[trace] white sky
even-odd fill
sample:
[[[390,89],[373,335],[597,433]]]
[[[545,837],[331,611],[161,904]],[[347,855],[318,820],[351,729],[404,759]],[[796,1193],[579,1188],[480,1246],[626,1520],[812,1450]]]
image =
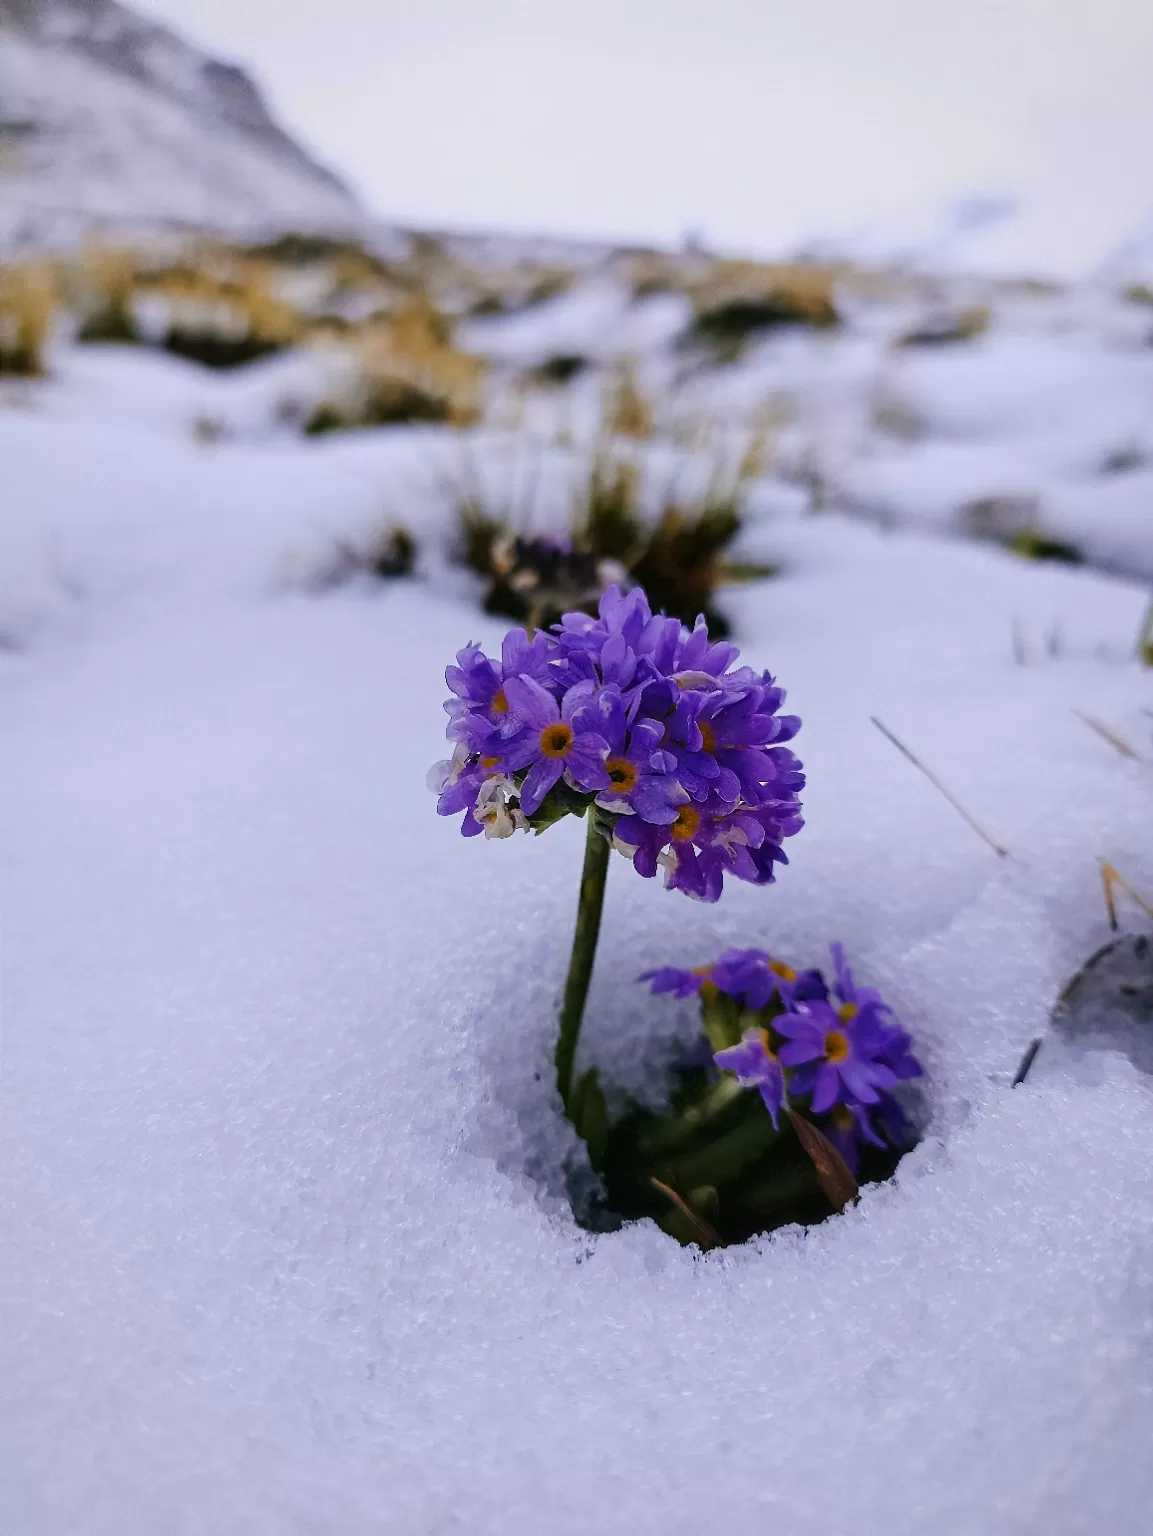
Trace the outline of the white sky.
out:
[[[355,185],[376,213],[408,223],[677,241],[691,227],[718,248],[775,254],[813,237],[860,232],[893,242],[930,229],[953,199],[975,193],[1020,197],[1020,216],[987,240],[987,259],[1022,268],[1074,271],[1093,263],[1153,211],[1153,0],[533,0],[136,0],[139,6],[217,54],[250,67],[285,124]]]

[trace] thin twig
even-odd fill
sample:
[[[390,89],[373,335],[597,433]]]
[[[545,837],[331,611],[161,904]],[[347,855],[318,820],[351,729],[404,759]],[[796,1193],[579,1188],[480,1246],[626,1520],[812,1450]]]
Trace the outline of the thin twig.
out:
[[[1119,927],[1113,888],[1113,881],[1111,867],[1105,861],[1100,860],[1100,868],[1105,902],[1111,930],[1116,932]]]
[[[998,844],[992,836],[966,809],[938,777],[875,716],[870,716],[871,721],[877,728],[929,781],[946,799],[966,822],[999,857],[1009,857],[1008,850]]]
[[[1013,1088],[1020,1086],[1025,1080],[1033,1064],[1042,1044],[1042,1037],[1036,1037],[1030,1043],[1023,1056],[1012,1083]]]
[[[1121,755],[1134,760],[1140,760],[1139,755],[1124,739],[1114,732],[1104,723],[1092,716],[1074,708],[1073,713],[1087,726],[1108,743]]]
[[[654,1177],[650,1177],[650,1183],[671,1201],[686,1219],[696,1236],[699,1246],[704,1250],[721,1246],[720,1234],[702,1217],[697,1213],[673,1187]]]
[[[1110,862],[1100,859],[1100,864],[1106,904],[1112,929],[1116,931],[1119,926],[1116,911],[1113,886],[1117,885],[1121,887],[1148,917],[1153,918],[1153,908],[1116,869]]]

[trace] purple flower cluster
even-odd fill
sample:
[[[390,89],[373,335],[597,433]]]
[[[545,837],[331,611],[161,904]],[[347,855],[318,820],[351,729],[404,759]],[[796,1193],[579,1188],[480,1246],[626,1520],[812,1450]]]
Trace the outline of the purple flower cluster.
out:
[[[776,1126],[781,1108],[793,1100],[806,1100],[809,1113],[825,1121],[825,1130],[851,1167],[855,1167],[861,1142],[902,1146],[908,1139],[908,1123],[892,1091],[900,1081],[920,1076],[923,1070],[911,1051],[911,1040],[875,989],[857,985],[845,961],[842,946],[833,944],[834,981],[831,990],[817,971],[797,972],[759,949],[725,951],[714,965],[694,970],[665,968],[644,974],[653,991],[677,996],[725,994],[756,1017],[744,1031],[740,1041],[712,1054],[720,1068],[734,1073],[740,1086],[758,1088]]]
[[[787,863],[781,844],[803,826],[798,795],[805,782],[799,761],[786,745],[801,727],[799,718],[779,713],[785,696],[769,674],[737,666],[737,648],[710,640],[703,618],[690,633],[678,620],[652,614],[643,591],[611,588],[601,598],[598,617],[568,612],[551,634],[510,631],[498,662],[467,645],[445,676],[453,696],[445,705],[454,755],[429,773],[442,816],[463,812],[462,834],[504,837],[523,826],[541,830],[565,813],[594,803],[616,846],[645,878],[664,868],[668,886],[710,903],[720,897],[725,873],[755,884],[770,883],[777,863]]]

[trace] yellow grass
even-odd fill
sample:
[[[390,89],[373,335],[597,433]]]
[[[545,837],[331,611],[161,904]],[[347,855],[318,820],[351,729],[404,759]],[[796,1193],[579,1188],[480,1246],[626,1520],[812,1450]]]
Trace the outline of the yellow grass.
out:
[[[289,346],[303,334],[304,320],[298,310],[275,295],[273,275],[266,264],[259,261],[225,262],[209,260],[204,266],[184,264],[142,278],[136,291],[162,303],[169,338],[178,334],[249,343],[267,349]]]
[[[800,263],[782,264],[720,260],[712,262],[704,275],[688,283],[687,289],[699,315],[725,305],[742,303],[773,305],[790,314],[799,322],[821,327],[835,325],[838,319],[833,294],[841,272],[837,266]]]
[[[140,259],[137,254],[127,249],[90,244],[86,245],[77,261],[66,266],[65,283],[71,307],[77,312],[80,322],[79,339],[85,341],[129,342],[137,339],[134,303]]]
[[[482,417],[486,366],[483,361],[454,347],[450,322],[424,295],[415,295],[400,311],[378,314],[368,322],[340,334],[327,327],[314,331],[312,339],[344,364],[345,384],[321,407],[314,430],[412,419],[439,420],[458,427],[474,426]]]
[[[49,262],[30,261],[0,267],[0,374],[40,378],[46,370],[46,355],[58,304],[58,294],[55,274]]]
[[[620,366],[609,390],[605,418],[605,428],[610,437],[621,436],[642,440],[650,438],[654,430],[654,412],[652,404],[638,384],[635,367],[628,362]]]

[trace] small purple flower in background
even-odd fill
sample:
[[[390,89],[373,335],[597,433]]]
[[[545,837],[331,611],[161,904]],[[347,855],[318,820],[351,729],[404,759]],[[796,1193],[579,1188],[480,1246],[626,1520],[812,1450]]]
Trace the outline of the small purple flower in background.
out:
[[[644,973],[639,979],[650,983],[653,994],[670,993],[679,999],[700,993],[708,997],[711,991],[721,992],[754,1012],[766,1007],[776,994],[787,1008],[796,999],[827,997],[827,990],[819,972],[813,970],[801,973],[758,948],[738,949],[733,948],[723,952],[714,965],[688,969],[665,967]]]
[[[706,966],[691,970],[672,967],[664,967],[643,973],[639,981],[649,981],[653,995],[670,994],[679,999],[695,995],[711,996],[718,990],[713,978],[716,967]]]
[[[772,1048],[769,1032],[764,1029],[752,1028],[745,1031],[740,1044],[714,1053],[714,1061],[720,1068],[733,1072],[740,1087],[758,1087],[775,1128],[778,1124],[779,1113],[785,1102],[785,1082],[781,1062]]]
[[[839,945],[832,945],[836,984],[832,995],[818,970],[799,972],[761,949],[726,949],[714,964],[689,970],[669,966],[647,972],[639,979],[650,982],[652,991],[685,998],[698,993],[705,1004],[721,993],[759,1017],[758,1025],[745,1030],[741,1043],[716,1052],[712,1058],[719,1067],[736,1072],[741,1085],[761,1087],[776,1126],[775,1108],[808,1098],[807,1113],[817,1118],[851,1170],[856,1170],[861,1145],[906,1148],[914,1138],[904,1110],[890,1090],[901,1080],[921,1076],[922,1069],[912,1052],[910,1039],[875,989],[856,986]],[[775,999],[783,1012],[767,1012]]]
[[[838,1015],[843,1020],[851,1020],[860,1015],[869,1014],[877,1041],[877,1059],[891,1070],[897,1079],[909,1079],[922,1075],[922,1068],[911,1052],[911,1036],[893,1019],[892,1011],[875,988],[857,986],[844,958],[843,946],[837,943],[830,945],[835,970],[834,995],[841,1000]]]
[[[887,1144],[873,1129],[870,1122],[870,1110],[862,1105],[843,1103],[833,1107],[823,1128],[826,1135],[840,1154],[852,1173],[856,1173],[859,1162],[860,1145],[864,1142],[882,1148]]]
[[[900,1103],[891,1094],[883,1093],[876,1105],[868,1106],[849,1103],[835,1105],[824,1122],[825,1133],[840,1153],[852,1172],[856,1173],[861,1146],[866,1143],[881,1149],[888,1147],[907,1150],[915,1139],[911,1124]],[[878,1134],[878,1125],[883,1134]]]
[[[835,975],[834,990],[842,1005],[857,1011],[867,1008],[876,1008],[886,1013],[891,1012],[876,989],[857,986],[845,959],[843,946],[839,943],[832,943],[830,949],[834,964]]]
[[[726,950],[717,962],[714,972],[717,986],[753,1012],[767,1006],[775,993],[787,1009],[796,999],[825,998],[827,991],[818,971],[799,972],[761,950]]]

